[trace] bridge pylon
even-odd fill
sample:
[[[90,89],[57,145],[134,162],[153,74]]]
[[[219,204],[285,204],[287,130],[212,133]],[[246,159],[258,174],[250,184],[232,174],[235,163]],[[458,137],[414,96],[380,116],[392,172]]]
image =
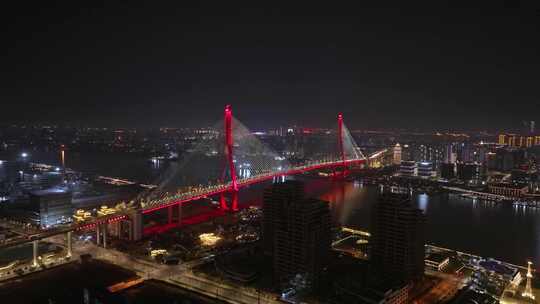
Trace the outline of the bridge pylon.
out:
[[[340,166],[342,167],[342,176],[344,177],[347,175],[346,158],[345,154],[344,139],[343,117],[342,113],[339,113],[337,117],[338,119],[338,134],[337,132],[338,138],[338,150],[340,154],[340,158],[341,162]]]
[[[238,211],[238,187],[236,171],[233,154],[234,143],[233,134],[232,108],[230,104],[225,106],[224,117],[225,141],[225,154],[226,166],[230,174],[231,179],[231,183],[230,187],[227,192],[231,194],[231,204],[230,211]],[[229,207],[227,205],[225,197],[225,193],[220,194],[220,206],[222,210],[229,210]],[[227,169],[225,169],[223,176],[225,176],[225,172]]]

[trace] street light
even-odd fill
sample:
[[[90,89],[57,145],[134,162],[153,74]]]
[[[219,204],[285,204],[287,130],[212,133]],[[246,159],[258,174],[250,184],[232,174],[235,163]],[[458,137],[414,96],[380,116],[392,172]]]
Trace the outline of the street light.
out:
[[[28,157],[28,153],[24,152],[22,152],[21,155],[21,157],[25,158]]]

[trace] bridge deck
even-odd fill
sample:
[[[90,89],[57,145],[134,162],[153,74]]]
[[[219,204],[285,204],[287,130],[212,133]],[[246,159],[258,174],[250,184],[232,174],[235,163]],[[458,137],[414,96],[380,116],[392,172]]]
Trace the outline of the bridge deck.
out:
[[[365,162],[365,159],[356,159],[358,160],[335,161],[297,167],[286,170],[268,173],[255,176],[248,178],[240,179],[237,183],[238,187],[243,187],[273,179],[275,177],[294,175],[315,170],[334,167],[338,166],[360,164]],[[231,182],[217,186],[201,192],[180,194],[172,198],[151,204],[142,208],[142,213],[145,214],[153,212],[157,210],[184,203],[227,192],[231,190],[232,186]]]

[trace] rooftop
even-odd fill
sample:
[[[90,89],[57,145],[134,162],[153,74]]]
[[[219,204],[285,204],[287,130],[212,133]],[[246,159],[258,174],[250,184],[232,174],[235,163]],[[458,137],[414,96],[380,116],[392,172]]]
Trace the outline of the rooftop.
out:
[[[448,258],[449,258],[449,254],[441,253],[431,253],[425,260],[434,262],[438,264],[442,263],[444,261]]]

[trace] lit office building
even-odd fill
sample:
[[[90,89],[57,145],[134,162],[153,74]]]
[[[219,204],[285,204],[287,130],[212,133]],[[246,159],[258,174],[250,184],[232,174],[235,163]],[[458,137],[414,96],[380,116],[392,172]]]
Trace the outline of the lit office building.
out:
[[[396,165],[400,165],[402,160],[402,149],[399,143],[397,143],[393,149],[393,164]]]
[[[412,155],[412,151],[411,147],[407,144],[404,144],[401,148],[401,160],[404,161],[409,161],[413,159]]]
[[[461,162],[472,162],[473,160],[473,154],[474,150],[472,144],[468,143],[463,143],[457,146],[457,152],[458,160]]]
[[[436,177],[436,172],[433,168],[433,163],[431,162],[419,162],[417,165],[417,174],[419,177],[426,178]]]
[[[445,158],[445,150],[439,146],[435,145],[421,145],[417,147],[415,160],[419,162],[432,162],[436,166],[443,162]]]
[[[418,174],[418,170],[417,163],[414,161],[402,161],[400,167],[399,173],[403,176],[410,176],[408,177],[417,176]]]
[[[52,188],[52,189],[33,191],[30,195],[30,209],[37,215],[40,226],[45,228],[72,221],[73,212],[72,197],[72,192],[59,188]]]
[[[444,153],[444,163],[451,164],[455,163],[457,160],[457,156],[453,144],[448,144],[445,146]]]
[[[498,143],[501,145],[505,145],[511,147],[526,147],[526,148],[534,146],[540,146],[540,135],[536,134],[523,135],[511,134],[500,134],[498,137]]]

